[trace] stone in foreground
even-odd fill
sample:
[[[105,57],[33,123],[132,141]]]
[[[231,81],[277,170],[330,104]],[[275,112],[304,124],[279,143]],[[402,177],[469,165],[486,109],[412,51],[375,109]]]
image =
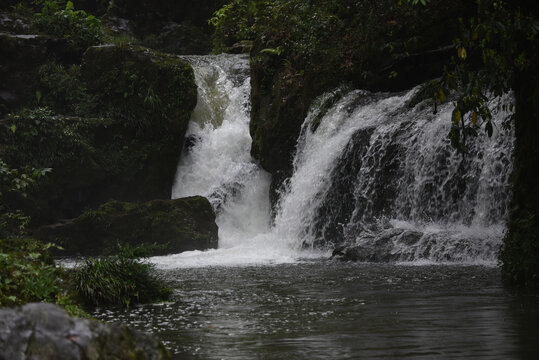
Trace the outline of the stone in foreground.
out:
[[[29,359],[44,360],[61,359],[65,360],[86,359],[90,360],[99,359],[134,359],[163,360],[171,358],[170,354],[160,341],[151,335],[140,332],[121,325],[101,323],[93,320],[74,318],[68,315],[67,312],[55,305],[46,303],[31,303],[18,308],[0,308],[0,359],[19,360]]]

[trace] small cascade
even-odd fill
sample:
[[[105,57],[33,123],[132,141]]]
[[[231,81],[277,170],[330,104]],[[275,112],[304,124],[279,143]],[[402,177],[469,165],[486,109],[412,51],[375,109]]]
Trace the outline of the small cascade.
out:
[[[216,222],[219,228],[219,246],[217,250],[187,252],[170,256],[153,258],[154,263],[163,268],[214,266],[234,266],[238,265],[288,263],[296,260],[297,254],[290,251],[288,244],[272,237],[270,230],[270,209],[269,196],[270,176],[253,162],[250,155],[251,139],[249,132],[250,108],[250,92],[249,63],[247,55],[222,55],[213,56],[189,56],[183,57],[193,65],[198,91],[198,101],[191,118],[171,197],[176,198],[195,195],[201,195],[208,198],[216,213]]]
[[[501,243],[510,199],[509,179],[512,168],[513,133],[501,126],[506,114],[498,112],[494,121],[496,130],[491,138],[483,134],[469,140],[470,155],[458,155],[451,146],[447,137],[451,124],[452,104],[446,104],[434,115],[431,107],[420,104],[412,109],[406,105],[415,92],[395,96],[353,91],[341,97],[329,110],[325,105],[339,94],[331,93],[324,95],[306,118],[298,143],[294,163],[294,173],[282,195],[274,231],[280,236],[289,238],[298,246],[335,248],[347,247],[347,258],[366,261],[458,262],[495,264],[497,251]],[[511,101],[507,98],[493,100],[493,108],[496,101]]]
[[[249,132],[250,108],[250,86],[248,57],[233,55],[219,55],[217,56],[193,56],[185,57],[193,66],[198,87],[198,100],[186,135],[187,141],[180,160],[172,193],[173,198],[198,195],[207,197],[216,211],[220,240],[219,246],[223,248],[232,247],[269,229],[269,205],[268,192],[270,179],[269,175],[252,162],[250,155],[251,139]]]

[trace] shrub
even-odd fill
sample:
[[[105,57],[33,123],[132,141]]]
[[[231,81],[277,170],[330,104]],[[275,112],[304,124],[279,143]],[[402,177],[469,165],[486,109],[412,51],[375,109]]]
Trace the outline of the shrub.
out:
[[[171,294],[171,290],[166,283],[155,271],[154,265],[138,257],[142,253],[136,248],[128,248],[122,248],[119,254],[103,257],[85,259],[76,269],[73,275],[75,289],[83,300],[87,303],[94,306],[105,305],[116,305],[128,307],[133,303],[142,303],[168,299]]]
[[[68,1],[65,6],[65,9],[61,9],[62,1],[47,1],[43,2],[43,7],[41,13],[35,14],[35,25],[39,31],[66,39],[70,47],[77,52],[81,53],[88,47],[101,43],[103,36],[100,20],[93,15],[88,14],[83,10],[75,10],[72,2]]]
[[[36,98],[38,105],[50,107],[57,112],[65,115],[86,116],[91,115],[95,109],[95,96],[88,93],[85,82],[81,78],[80,66],[74,65],[66,67],[56,63],[49,63],[42,65],[39,69],[39,84],[37,85]]]

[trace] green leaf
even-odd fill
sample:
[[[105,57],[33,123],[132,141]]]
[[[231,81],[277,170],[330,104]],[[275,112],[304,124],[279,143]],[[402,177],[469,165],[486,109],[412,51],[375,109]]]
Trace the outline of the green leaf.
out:
[[[66,5],[65,10],[74,10],[74,5],[72,1],[68,1]]]

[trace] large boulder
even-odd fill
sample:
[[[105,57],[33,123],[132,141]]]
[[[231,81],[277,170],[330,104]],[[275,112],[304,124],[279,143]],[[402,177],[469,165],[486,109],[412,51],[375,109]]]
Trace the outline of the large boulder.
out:
[[[151,335],[140,332],[121,325],[103,323],[87,319],[72,318],[64,310],[55,305],[46,303],[31,303],[18,308],[0,308],[0,359],[19,360],[29,359],[52,360],[61,359],[66,360],[93,359],[147,359],[158,360],[170,359],[171,355],[161,342]]]
[[[215,223],[215,215],[209,202],[205,197],[197,196],[172,200],[155,200],[143,203],[130,203],[115,201],[110,201],[102,205],[96,210],[88,211],[79,217],[75,219],[40,228],[33,235],[40,240],[54,242],[62,246],[65,250],[60,253],[63,255],[98,255],[107,249],[116,248],[118,243],[134,246],[144,244],[155,244],[163,246],[153,250],[153,255],[159,255],[196,250],[203,250],[217,247],[218,239],[218,229]]]

